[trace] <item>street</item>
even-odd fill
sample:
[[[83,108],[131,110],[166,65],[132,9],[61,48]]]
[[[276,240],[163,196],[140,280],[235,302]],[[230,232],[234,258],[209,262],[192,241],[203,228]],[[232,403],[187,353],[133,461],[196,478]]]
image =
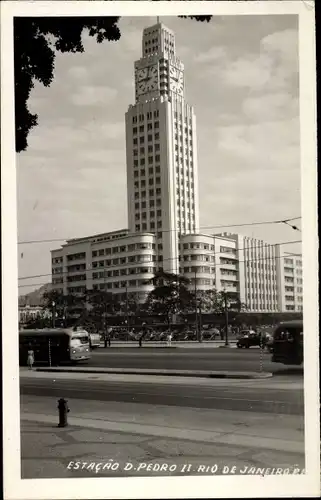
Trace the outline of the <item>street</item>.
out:
[[[194,384],[185,381],[181,384],[170,384],[158,381],[158,376],[152,384],[144,381],[144,377],[137,381],[133,381],[130,376],[124,378],[124,380],[110,379],[101,380],[102,375],[91,375],[90,379],[80,378],[66,380],[57,378],[55,373],[48,377],[44,378],[22,378],[20,387],[21,395],[50,396],[55,399],[62,397],[69,399],[79,398],[88,400],[143,403],[153,405],[166,405],[178,407],[184,407],[218,409],[285,414],[302,415],[304,410],[303,403],[303,390],[291,390],[281,389],[276,385],[271,384],[262,389],[259,381],[254,385],[231,386],[226,383],[222,386]]]
[[[255,372],[260,370],[261,362],[263,370],[277,374],[290,370],[299,376],[302,371],[301,367],[293,367],[289,368],[279,364],[271,362],[271,354],[264,350],[261,361],[260,349],[214,348],[207,346],[204,348],[148,348],[144,349],[134,348],[100,348],[93,351],[91,360],[88,362],[88,366],[116,368],[140,368],[196,370],[208,370],[251,371]]]

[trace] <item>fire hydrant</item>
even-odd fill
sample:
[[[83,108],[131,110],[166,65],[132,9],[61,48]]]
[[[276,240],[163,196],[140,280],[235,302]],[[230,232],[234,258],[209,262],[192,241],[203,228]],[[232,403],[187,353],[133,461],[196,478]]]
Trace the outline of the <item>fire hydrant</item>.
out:
[[[64,427],[68,426],[67,415],[68,414],[70,410],[68,406],[68,402],[66,399],[62,398],[61,397],[58,401],[59,421],[58,427]]]

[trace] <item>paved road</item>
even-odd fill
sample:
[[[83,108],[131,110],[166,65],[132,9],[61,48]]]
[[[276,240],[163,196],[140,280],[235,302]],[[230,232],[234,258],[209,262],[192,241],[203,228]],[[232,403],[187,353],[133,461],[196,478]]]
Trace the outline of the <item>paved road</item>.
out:
[[[254,348],[246,350],[234,348],[229,349],[213,348],[204,349],[191,348],[187,349],[145,349],[147,350],[137,348],[134,350],[127,348],[122,350],[110,349],[100,349],[93,351],[91,360],[87,363],[90,366],[116,368],[139,368],[197,370],[206,370],[259,371],[261,362],[260,354],[260,350]],[[262,358],[264,371],[276,373],[282,373],[290,369],[282,365],[271,362],[271,353],[264,352]],[[291,371],[299,375],[303,373],[301,368],[292,368]]]
[[[52,378],[20,378],[20,390],[22,397],[26,395],[45,396],[50,396],[55,398],[64,397],[68,399],[77,398],[89,400],[122,402],[183,407],[217,409],[283,414],[302,415],[304,411],[303,390],[299,389],[292,390],[280,389],[277,385],[268,388],[264,387],[260,388],[260,380],[253,386],[217,386],[197,385],[188,383],[171,385],[159,382],[149,383],[133,381],[99,380],[99,376],[93,377],[89,380],[67,380],[56,378],[53,374]]]

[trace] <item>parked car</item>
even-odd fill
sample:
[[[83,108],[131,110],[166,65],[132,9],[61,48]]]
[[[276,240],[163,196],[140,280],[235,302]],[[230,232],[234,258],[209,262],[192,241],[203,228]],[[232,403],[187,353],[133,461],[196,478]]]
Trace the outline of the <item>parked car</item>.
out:
[[[247,331],[243,331],[242,330],[241,335],[238,339],[236,344],[238,348],[249,348],[255,346],[259,346],[262,344],[263,348],[267,345],[269,337],[266,334],[249,330]]]

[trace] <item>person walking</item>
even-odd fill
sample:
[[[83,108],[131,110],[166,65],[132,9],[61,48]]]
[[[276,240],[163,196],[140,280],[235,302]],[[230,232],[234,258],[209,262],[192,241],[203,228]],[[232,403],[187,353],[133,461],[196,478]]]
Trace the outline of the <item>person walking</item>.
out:
[[[28,356],[27,361],[28,367],[31,371],[33,369],[34,359],[34,352],[30,347],[28,351]]]
[[[167,346],[170,347],[171,347],[172,335],[172,334],[170,331],[167,336]]]

